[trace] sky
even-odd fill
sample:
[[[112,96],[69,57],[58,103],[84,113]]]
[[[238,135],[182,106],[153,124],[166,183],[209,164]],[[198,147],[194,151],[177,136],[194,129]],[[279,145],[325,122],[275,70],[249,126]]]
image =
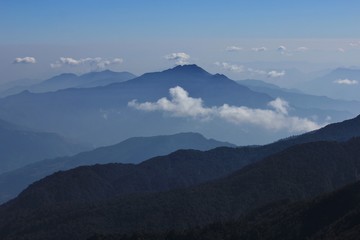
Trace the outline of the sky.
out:
[[[281,82],[275,79],[285,78],[286,69],[293,68],[309,72],[339,66],[359,66],[360,42],[360,1],[354,0],[285,1],[281,0],[237,0],[212,0],[151,0],[38,0],[34,1],[22,0],[0,0],[0,83],[23,79],[37,79],[46,78],[64,72],[73,72],[79,74],[108,68],[117,71],[130,71],[137,74],[165,69],[177,64],[195,63],[212,72],[220,72],[238,79],[252,75],[256,77]]]

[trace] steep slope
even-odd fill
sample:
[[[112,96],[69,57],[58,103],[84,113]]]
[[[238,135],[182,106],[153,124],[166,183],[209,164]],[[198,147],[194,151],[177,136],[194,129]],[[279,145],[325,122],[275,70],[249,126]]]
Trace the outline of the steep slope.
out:
[[[306,239],[313,240],[317,239],[330,240],[354,240],[358,239],[360,230],[360,181],[345,187],[337,191],[317,197],[315,199],[293,203],[283,201],[271,204],[235,221],[223,223],[215,223],[200,229],[194,229],[183,232],[167,232],[162,234],[138,233],[129,236],[123,235],[110,235],[108,236],[96,235],[90,238],[92,240],[128,240],[132,239],[157,240],[167,239],[168,240],[197,239],[230,240],[230,239],[275,240],[279,239],[286,240],[299,240]]]
[[[0,162],[0,173],[4,173],[40,160],[62,156],[66,156],[75,154],[90,148],[84,145],[78,144],[52,133],[37,132],[26,129],[7,122],[0,119],[0,153],[1,157]]]
[[[221,146],[236,147],[232,144],[204,138],[202,135],[194,133],[181,133],[167,136],[143,137],[138,137],[129,139],[115,145],[96,149],[88,152],[84,152],[70,157],[64,157],[40,161],[18,169],[0,175],[0,202],[4,202],[14,197],[33,182],[53,173],[62,170],[66,170],[80,166],[87,165],[113,163],[138,163],[149,158],[168,154],[179,149],[186,149],[207,150]]]
[[[36,183],[22,193],[15,199],[4,205],[0,209],[0,238],[5,239],[13,239],[21,237],[28,239],[45,239],[51,237],[55,239],[85,239],[95,233],[122,233],[136,231],[161,231],[173,229],[185,229],[189,227],[207,224],[214,222],[235,219],[252,210],[281,199],[300,200],[315,196],[321,193],[331,191],[356,181],[360,167],[360,137],[345,143],[327,142],[313,142],[292,147],[245,168],[225,178],[187,189],[181,189],[168,192],[138,195],[116,198],[102,202],[99,197],[91,196],[92,189],[102,190],[104,195],[115,189],[114,182],[101,180],[106,176],[114,174],[116,165],[108,165],[83,168],[86,175],[93,175],[92,181],[86,180],[79,173],[79,169],[75,169],[68,172],[55,174]],[[75,201],[63,201],[63,193],[77,195],[79,191],[65,191],[70,185],[44,187],[63,180],[60,179],[73,179],[71,185],[76,184],[75,190],[83,189],[90,199],[83,198],[85,195]],[[56,199],[48,198],[43,194],[45,190],[55,193]]]

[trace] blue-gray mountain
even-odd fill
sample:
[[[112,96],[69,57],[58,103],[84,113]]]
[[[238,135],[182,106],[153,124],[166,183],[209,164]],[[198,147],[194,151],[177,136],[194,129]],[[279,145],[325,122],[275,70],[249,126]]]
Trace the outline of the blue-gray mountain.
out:
[[[235,145],[228,143],[204,138],[202,135],[194,133],[181,133],[176,135],[148,137],[138,137],[129,139],[115,145],[106,147],[102,147],[88,152],[84,152],[70,157],[62,157],[40,161],[12,171],[0,175],[0,204],[14,197],[23,190],[31,183],[60,170],[66,170],[80,166],[87,165],[114,163],[128,163],[137,164],[144,160],[157,156],[166,155],[177,150],[182,149],[209,150],[220,146],[235,147]]]
[[[360,86],[360,69],[338,68],[322,77],[309,81],[305,83],[300,86],[301,88],[310,93],[320,95],[324,95],[329,97],[336,98],[351,100],[360,100],[360,94],[359,96]]]
[[[268,103],[275,98],[267,94],[254,91],[229,79],[223,75],[217,74],[213,75],[195,65],[184,65],[160,72],[148,73],[125,82],[111,84],[103,87],[85,88],[60,90],[56,92],[38,93],[23,92],[0,100],[0,116],[6,120],[34,128],[59,133],[65,136],[89,142],[97,146],[101,146],[113,144],[135,136],[151,136],[167,134],[178,132],[198,132],[216,139],[233,142],[238,145],[257,144],[264,144],[289,135],[288,129],[276,131],[269,130],[264,127],[247,124],[239,126],[231,122],[218,118],[204,121],[194,118],[183,118],[157,112],[145,112],[136,110],[128,106],[129,102],[136,99],[140,102],[153,101],[169,96],[169,88],[180,86],[190,93],[190,97],[201,98],[207,107],[218,106],[225,104],[255,108],[269,109]],[[349,107],[344,107],[345,112],[340,111],[342,103],[335,109],[319,109],[318,113],[324,118],[328,115],[334,120],[342,120],[346,117],[354,117],[347,111]],[[296,106],[290,112],[291,114],[313,118],[316,109]],[[325,119],[318,120],[323,123]]]
[[[0,174],[26,165],[40,160],[62,156],[67,156],[75,154],[88,149],[86,146],[62,137],[54,133],[38,132],[31,130],[0,120]]]
[[[103,86],[113,83],[126,81],[137,77],[133,74],[128,72],[115,72],[108,70],[99,72],[92,72],[84,74],[79,76],[75,74],[69,73],[65,73],[51,78],[43,81],[39,83],[29,85],[21,86],[15,86],[5,89],[0,92],[0,96],[3,97],[19,93],[26,90],[37,93],[55,91],[63,89],[72,88],[85,88]]]
[[[222,75],[212,75],[194,64],[176,67],[162,72],[148,73],[134,79],[120,83],[116,83],[103,87],[71,89],[61,90],[56,92],[40,93],[36,94],[28,92],[24,92],[0,100],[0,115],[9,121],[44,130],[57,132],[67,136],[86,141],[90,141],[96,145],[109,145],[136,136],[150,136],[167,134],[175,132],[199,132],[217,139],[231,141],[231,139],[245,143],[257,141],[258,137],[239,128],[235,131],[233,125],[222,121],[201,121],[194,119],[175,118],[170,116],[165,116],[161,113],[146,113],[129,108],[127,103],[135,99],[141,102],[146,101],[156,101],[160,98],[168,96],[170,88],[180,86],[189,92],[192,97],[202,98],[207,106],[219,106],[225,103],[256,108],[268,108],[268,102],[274,99],[265,94],[255,92],[244,86],[238,84]],[[269,133],[267,137],[273,135]]]
[[[290,105],[295,107],[297,114],[301,116],[306,116],[313,115],[323,119],[327,116],[331,116],[333,121],[339,121],[345,118],[351,118],[355,114],[360,113],[360,101],[352,101],[348,100],[334,99],[324,96],[319,96],[303,93],[295,89],[289,89],[281,88],[273,84],[271,84],[258,80],[247,79],[249,80],[243,80],[237,81],[238,83],[246,86],[255,91],[265,93],[274,98],[279,97],[290,103]]]

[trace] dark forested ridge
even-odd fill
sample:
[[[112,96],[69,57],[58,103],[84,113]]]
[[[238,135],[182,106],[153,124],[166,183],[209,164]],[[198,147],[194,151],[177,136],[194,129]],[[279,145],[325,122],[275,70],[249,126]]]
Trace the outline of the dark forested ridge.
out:
[[[97,164],[116,163],[138,163],[149,158],[168,154],[179,149],[188,149],[207,150],[221,146],[235,147],[235,145],[225,142],[221,142],[211,139],[207,139],[201,135],[196,133],[181,133],[172,135],[148,137],[139,137],[131,138],[115,145],[98,148],[89,152],[85,152],[69,157],[62,157],[40,161],[26,166],[0,175],[0,203],[4,202],[14,197],[23,190],[31,183],[60,170],[66,170],[80,166]]]
[[[175,229],[180,230],[195,226],[200,226],[219,221],[226,221],[237,218],[250,211],[280,199],[299,200],[309,198],[325,192],[329,192],[358,180],[358,173],[360,166],[360,137],[344,143],[328,142],[316,142],[303,144],[289,148],[281,152],[268,157],[258,163],[248,166],[225,178],[194,187],[159,193],[133,195],[117,198],[111,198],[105,201],[72,201],[52,203],[52,199],[43,194],[45,184],[51,182],[56,183],[56,174],[50,177],[53,181],[43,180],[30,187],[17,198],[4,205],[0,209],[0,238],[5,239],[16,239],[20,237],[27,239],[60,239],[85,239],[95,233],[123,233],[137,231],[161,231]],[[90,183],[88,178],[84,181],[78,181],[79,173],[72,175],[76,170],[67,172],[67,176],[77,187],[72,189],[89,191],[93,188],[98,188],[106,191],[114,185],[109,182],[100,182],[96,180],[101,172],[107,176],[115,169],[113,165],[96,166],[85,168],[88,175],[95,175]],[[62,188],[49,188],[45,191],[61,192]]]
[[[193,240],[230,240],[234,239],[251,240],[314,240],[318,239],[327,240],[355,240],[359,239],[360,227],[360,182],[356,182],[334,192],[322,195],[314,199],[292,203],[288,201],[281,201],[270,204],[234,221],[213,223],[202,228],[195,228],[183,231],[173,231],[155,234],[153,233],[139,233],[127,235],[104,235],[98,234],[88,239],[91,240]]]

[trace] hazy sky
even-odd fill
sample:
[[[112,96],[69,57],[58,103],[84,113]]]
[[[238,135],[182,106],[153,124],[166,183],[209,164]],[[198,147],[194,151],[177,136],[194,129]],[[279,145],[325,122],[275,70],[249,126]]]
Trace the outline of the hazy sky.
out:
[[[22,78],[43,78],[63,72],[82,73],[88,71],[108,68],[119,71],[126,70],[139,74],[144,72],[164,69],[179,63],[196,63],[212,72],[221,72],[239,80],[243,73],[276,77],[282,77],[282,68],[298,68],[305,71],[311,71],[338,66],[359,66],[360,42],[360,1],[356,0],[297,1],[267,0],[235,1],[167,0],[41,0],[0,0],[0,83]]]

